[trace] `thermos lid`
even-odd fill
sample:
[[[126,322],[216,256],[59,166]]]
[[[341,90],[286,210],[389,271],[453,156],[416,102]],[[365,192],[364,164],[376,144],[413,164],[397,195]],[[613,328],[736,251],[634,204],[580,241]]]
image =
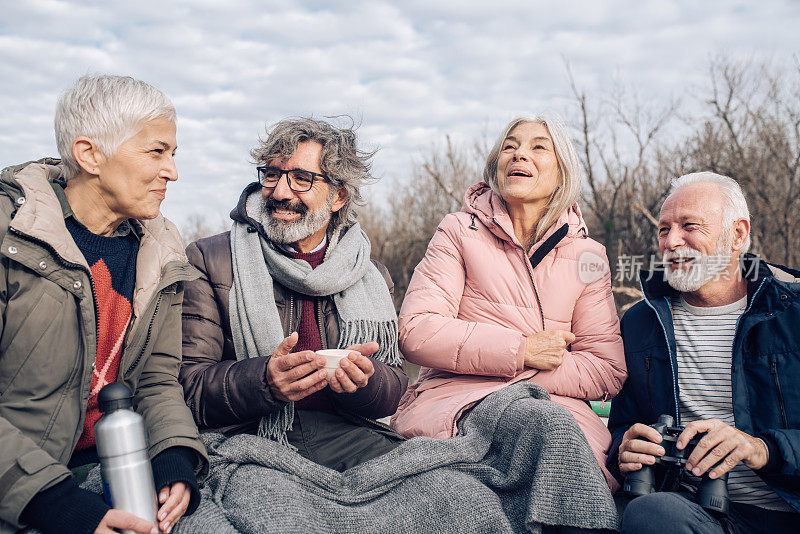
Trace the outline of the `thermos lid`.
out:
[[[132,394],[130,390],[124,383],[119,382],[115,382],[107,385],[101,389],[98,395],[98,401],[100,412],[107,413],[120,409],[128,409],[132,407]]]

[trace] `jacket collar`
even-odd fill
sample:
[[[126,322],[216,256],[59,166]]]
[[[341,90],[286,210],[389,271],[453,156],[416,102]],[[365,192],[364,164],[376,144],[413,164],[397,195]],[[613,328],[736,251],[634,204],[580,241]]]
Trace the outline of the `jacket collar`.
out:
[[[245,224],[249,224],[254,227],[260,229],[260,224],[247,214],[247,198],[255,191],[261,189],[261,186],[259,182],[252,182],[245,187],[240,196],[236,206],[230,211],[230,217],[233,221]]]
[[[66,227],[62,208],[50,182],[62,176],[59,160],[50,158],[4,170],[2,176],[3,188],[6,192],[13,191],[16,198],[12,198],[17,207],[9,226],[16,231],[46,244],[65,261],[82,266],[88,270],[89,266]],[[197,278],[197,272],[188,263],[184,250],[183,242],[175,225],[160,214],[156,218],[149,220],[130,220],[132,224],[141,237],[136,266],[136,284],[134,292],[133,312],[135,317],[140,316],[153,295],[165,286],[179,281]],[[171,263],[177,268],[165,277],[165,268]]]
[[[10,227],[19,232],[49,245],[59,256],[68,262],[89,268],[88,264],[66,228],[62,207],[52,187],[50,182],[61,177],[62,173],[57,160],[41,161],[23,166],[13,174],[13,179],[19,188],[19,198],[14,199],[18,207],[10,223]]]
[[[495,235],[500,239],[521,246],[514,233],[513,226],[504,202],[485,182],[480,182],[470,187],[465,194],[461,210],[475,216]],[[588,237],[588,231],[580,209],[576,203],[563,212],[558,219],[533,246],[529,252],[530,255],[555,232],[566,223],[570,226],[566,237],[559,242],[555,248],[571,243],[574,239]]]

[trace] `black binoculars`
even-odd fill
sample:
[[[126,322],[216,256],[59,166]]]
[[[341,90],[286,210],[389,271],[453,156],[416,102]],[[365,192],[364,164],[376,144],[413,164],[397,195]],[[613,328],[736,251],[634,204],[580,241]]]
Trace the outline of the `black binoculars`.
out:
[[[673,489],[662,486],[656,489],[655,472],[654,468],[658,466],[681,468],[679,476],[688,475],[683,468],[692,451],[703,435],[699,435],[690,441],[684,449],[676,449],[677,438],[683,431],[685,427],[673,426],[674,420],[670,415],[661,415],[657,423],[650,426],[659,432],[662,438],[660,445],[665,449],[665,455],[656,458],[655,466],[645,465],[639,470],[628,474],[624,483],[623,490],[629,497],[636,497],[649,494],[658,491],[673,491]],[[698,502],[704,509],[721,514],[727,514],[730,506],[730,501],[727,488],[728,472],[715,479],[709,478],[707,471],[702,477],[698,486],[697,497]]]

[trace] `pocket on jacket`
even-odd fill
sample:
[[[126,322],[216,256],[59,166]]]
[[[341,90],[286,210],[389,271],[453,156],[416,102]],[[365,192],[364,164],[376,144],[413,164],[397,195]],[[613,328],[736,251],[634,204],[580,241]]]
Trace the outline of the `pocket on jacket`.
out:
[[[572,332],[572,324],[571,320],[564,321],[559,319],[549,318],[547,313],[544,314],[545,324],[545,330],[562,330]]]
[[[62,325],[54,325],[55,320],[64,318],[63,302],[51,295],[48,291],[43,290],[34,306],[27,310],[19,310],[10,305],[6,309],[6,317],[12,314],[23,313],[18,317],[19,323],[4,325],[3,339],[0,345],[0,351],[3,355],[0,366],[0,398],[5,394],[8,388],[18,376],[26,364],[35,366],[34,374],[39,375],[48,374],[50,379],[66,381],[74,366],[74,358],[64,362],[62,358],[52,358],[54,347],[63,346],[65,333]],[[75,322],[75,330],[72,334],[77,340],[78,334],[76,317]],[[33,355],[34,363],[27,364]]]
[[[157,303],[152,315],[138,319],[145,322],[133,326],[137,332],[135,336],[131,335],[131,339],[127,340],[123,348],[122,364],[120,371],[124,379],[132,381],[135,388],[145,363],[157,347],[164,321],[158,320],[158,316],[164,313],[177,313],[180,317],[180,308],[176,312],[172,312],[172,307],[182,307],[181,301],[176,301],[173,293],[162,292],[157,295]],[[175,350],[180,355],[180,339]],[[135,351],[134,359],[129,359],[131,351]]]
[[[656,350],[644,350],[636,352],[631,352],[626,355],[626,361],[628,376],[625,386],[630,396],[634,399],[638,410],[641,415],[650,419],[656,419],[658,415],[656,407],[663,412],[667,399],[666,395],[671,398],[671,382],[672,372],[669,358],[666,353]]]
[[[774,394],[778,403],[778,408],[782,419],[781,426],[792,429],[800,428],[800,389],[796,385],[796,380],[800,375],[800,352],[792,351],[781,354],[777,354],[772,357],[770,362],[775,391]]]
[[[505,383],[497,383],[487,382],[487,377],[463,375],[457,375],[453,377],[437,378],[427,381],[413,393],[410,400],[404,397],[400,407],[392,420],[392,426],[405,437],[426,436],[437,438],[449,438],[455,433],[454,423],[463,409],[472,406]]]
[[[441,378],[436,378],[411,384],[401,398],[398,408],[398,413],[402,411],[415,402],[419,395],[423,392],[453,382],[456,377],[445,377]]]
[[[456,381],[459,377],[443,377],[441,378],[435,378],[427,380],[418,385],[418,386],[415,390],[417,395],[425,391],[433,389]]]

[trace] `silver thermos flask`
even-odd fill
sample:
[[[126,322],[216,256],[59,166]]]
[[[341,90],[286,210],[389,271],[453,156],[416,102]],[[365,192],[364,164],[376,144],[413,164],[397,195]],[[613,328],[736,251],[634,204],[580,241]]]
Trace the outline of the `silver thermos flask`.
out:
[[[104,414],[94,427],[96,447],[100,460],[103,483],[106,496],[112,508],[127,511],[156,525],[157,502],[151,464],[148,457],[145,431],[142,417],[132,409],[132,395],[130,389],[122,382],[114,382],[102,388],[98,395],[99,410]],[[125,534],[134,532],[125,530]]]

